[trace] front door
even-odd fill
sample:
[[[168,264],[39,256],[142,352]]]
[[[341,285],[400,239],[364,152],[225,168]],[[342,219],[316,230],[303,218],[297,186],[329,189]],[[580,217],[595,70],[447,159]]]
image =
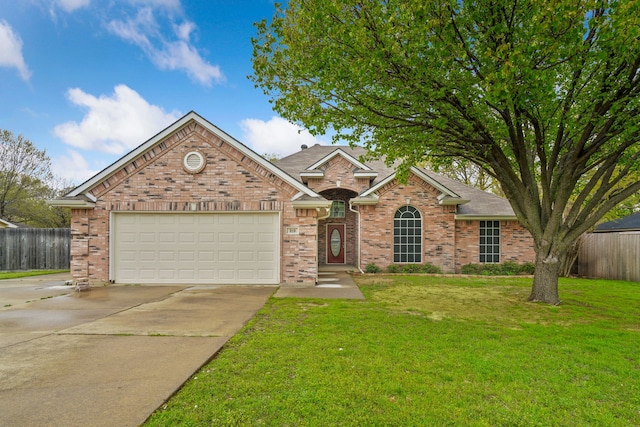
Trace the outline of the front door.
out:
[[[345,264],[345,224],[327,224],[327,264]]]

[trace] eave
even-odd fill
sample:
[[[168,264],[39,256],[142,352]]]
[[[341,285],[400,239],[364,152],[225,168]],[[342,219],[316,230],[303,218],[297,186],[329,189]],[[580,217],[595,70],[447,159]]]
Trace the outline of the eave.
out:
[[[372,195],[366,196],[359,196],[354,198],[350,200],[350,203],[357,206],[362,205],[375,205],[379,202],[379,198],[377,195],[373,194]]]
[[[74,199],[54,199],[52,200],[47,200],[46,203],[51,206],[68,208],[75,209],[95,209],[96,203],[92,201],[88,200]]]
[[[493,215],[481,214],[483,215],[477,214],[455,214],[455,220],[505,220],[514,221],[518,218],[514,215]]]
[[[325,197],[317,196],[313,197],[301,192],[295,195],[291,201],[294,208],[299,209],[317,209],[322,208],[329,209],[332,203],[333,202],[324,198]]]

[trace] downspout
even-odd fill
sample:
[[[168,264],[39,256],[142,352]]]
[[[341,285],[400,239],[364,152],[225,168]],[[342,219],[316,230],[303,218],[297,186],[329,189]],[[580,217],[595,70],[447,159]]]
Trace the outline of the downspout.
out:
[[[316,219],[316,239],[319,235],[319,221],[323,220],[329,217],[331,213],[331,209],[327,209],[327,214],[324,216],[318,216]],[[316,243],[316,286],[319,282],[319,260],[317,255],[318,251],[318,240]],[[315,208],[319,215],[320,213],[320,209],[322,208]]]
[[[357,215],[358,221],[358,227],[357,250],[357,267],[360,273],[364,275],[364,271],[363,271],[360,266],[361,264],[360,260],[361,254],[360,255],[361,249],[361,216],[359,210],[354,210],[352,205],[352,201],[350,199],[349,202],[349,210]]]

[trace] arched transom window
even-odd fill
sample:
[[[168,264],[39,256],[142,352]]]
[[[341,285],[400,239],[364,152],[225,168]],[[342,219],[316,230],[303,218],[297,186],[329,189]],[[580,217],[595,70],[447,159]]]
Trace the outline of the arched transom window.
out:
[[[394,218],[394,263],[422,263],[422,221],[420,213],[415,207],[406,205],[396,211]]]

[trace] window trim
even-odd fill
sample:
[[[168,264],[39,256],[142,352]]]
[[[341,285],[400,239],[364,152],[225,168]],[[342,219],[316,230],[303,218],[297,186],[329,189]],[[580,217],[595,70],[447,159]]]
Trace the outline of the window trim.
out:
[[[421,264],[423,259],[423,225],[422,214],[416,207],[409,205],[404,205],[397,209],[394,215],[393,224],[393,262],[400,264]],[[402,243],[403,231],[405,231],[406,241]],[[412,217],[402,217],[407,213],[411,213]],[[409,247],[413,248],[409,253]],[[404,225],[403,221],[408,221]]]
[[[479,248],[478,259],[480,264],[499,264],[501,261],[501,222],[498,220],[481,220],[479,223]],[[491,242],[487,240],[491,238]]]
[[[330,209],[330,213],[329,217],[332,218],[345,218],[345,202],[341,200],[333,200]],[[338,207],[339,205],[339,211],[337,215],[334,215],[334,207]]]
[[[184,155],[183,160],[183,167],[185,171],[191,174],[197,174],[203,171],[206,165],[205,156],[199,150],[195,150],[189,152]],[[197,158],[198,164],[196,165],[192,164],[190,159]]]

